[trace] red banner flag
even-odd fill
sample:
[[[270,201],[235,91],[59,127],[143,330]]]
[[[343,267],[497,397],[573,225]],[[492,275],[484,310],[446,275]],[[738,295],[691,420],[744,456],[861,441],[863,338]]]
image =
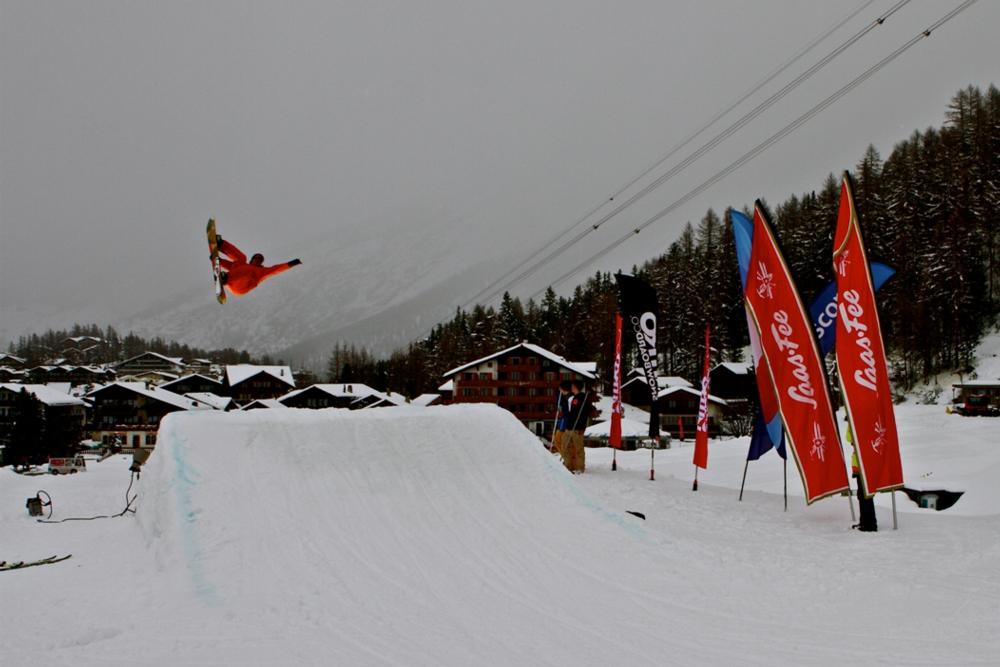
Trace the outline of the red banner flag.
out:
[[[898,439],[884,349],[870,268],[862,239],[849,176],[844,173],[834,245],[833,261],[837,284],[836,360],[840,384],[859,458],[861,478],[867,495],[902,487],[903,481]]]
[[[824,497],[849,489],[844,459],[818,346],[815,340],[811,320],[797,291],[789,269],[779,249],[771,226],[759,202],[755,205],[753,241],[745,297],[760,338],[762,352],[771,371],[779,410],[805,489],[807,505]]]
[[[609,440],[610,446],[617,449],[621,448],[622,429],[621,425],[622,413],[621,390],[621,361],[622,339],[622,317],[620,313],[616,313],[615,322],[615,352],[613,370],[613,384],[612,407]]]
[[[710,357],[710,326],[706,324],[705,339],[705,351],[703,375],[701,386],[701,391],[693,461],[694,465],[703,469],[707,468],[708,456],[708,408]]]

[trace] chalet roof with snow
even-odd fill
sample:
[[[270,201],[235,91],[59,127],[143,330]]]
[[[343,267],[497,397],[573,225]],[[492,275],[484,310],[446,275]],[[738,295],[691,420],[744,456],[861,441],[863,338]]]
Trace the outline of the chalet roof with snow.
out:
[[[100,387],[89,392],[85,397],[90,398],[112,387],[120,387],[154,400],[185,410],[212,409],[203,403],[202,403],[156,386],[151,387],[141,382],[131,382],[117,381]]]
[[[690,382],[683,378],[678,376],[657,376],[658,391],[672,387],[690,387],[694,386]],[[633,376],[622,384],[623,388],[635,382],[639,382],[643,384],[647,384],[645,376],[642,374],[641,369],[634,369],[628,376]]]
[[[718,369],[723,369],[735,375],[747,375],[751,369],[751,365],[744,362],[721,362],[712,369],[713,372]]]
[[[589,370],[539,346],[529,343],[523,342],[477,360],[468,363],[444,373],[443,377],[447,378],[491,360],[508,354],[520,348],[549,360],[566,369],[576,373],[587,379],[596,380],[595,375]]]
[[[84,406],[85,402],[81,399],[64,392],[56,388],[41,384],[2,383],[0,386],[14,393],[18,393],[24,390],[33,395],[40,402],[48,406],[74,406],[72,405]]]
[[[232,398],[208,392],[190,392],[183,395],[184,397],[189,398],[195,401],[211,407],[212,409],[224,411],[233,405],[234,402]]]
[[[440,394],[432,393],[424,393],[412,399],[411,405],[420,406],[428,406],[438,401],[442,398]]]
[[[142,370],[120,376],[121,381],[136,382],[146,380],[158,381],[159,383],[164,384],[178,380],[181,376],[175,373],[171,373],[157,370]]]
[[[64,339],[63,343],[64,342],[80,343],[81,342],[90,342],[101,343],[105,341],[101,338],[93,336],[72,336]]]
[[[215,378],[201,374],[194,373],[192,374],[183,375],[162,384],[161,387],[165,389],[170,389],[171,385],[178,384],[182,382],[189,382],[196,379],[200,379],[215,386],[222,387],[223,383]]]
[[[228,386],[233,387],[253,377],[262,373],[269,375],[295,388],[294,378],[290,366],[272,365],[268,366],[245,364],[237,364],[225,366],[225,373]]]
[[[700,398],[701,394],[699,390],[696,390],[690,387],[680,386],[673,386],[662,390],[658,393],[657,398],[658,400],[662,398],[680,393],[685,393],[693,395]],[[722,406],[729,405],[727,401],[711,394],[708,395],[709,402],[715,403]]]
[[[401,394],[394,392],[378,392],[379,400],[366,406],[368,408],[375,407],[398,406],[407,405],[406,397]]]
[[[0,355],[0,366],[8,365],[9,366],[22,366],[27,361],[23,358],[18,357],[11,354],[4,353]]]
[[[957,388],[995,388],[1000,387],[1000,379],[996,380],[980,380],[971,380],[960,383],[956,383],[952,384],[952,387]]]
[[[301,394],[307,391],[315,389],[337,398],[362,398],[374,395],[381,395],[381,393],[367,385],[360,383],[327,383],[321,384],[317,383],[304,388],[292,391],[278,398],[279,401],[285,401]]]
[[[166,363],[177,366],[184,366],[184,361],[181,357],[173,358],[154,352],[148,351],[130,358],[116,364],[116,366],[125,366],[136,360],[149,357],[152,357]]]
[[[277,399],[256,399],[241,407],[240,410],[243,411],[258,409],[286,409],[288,408]]]
[[[437,388],[439,392],[454,392],[454,380],[450,379]]]

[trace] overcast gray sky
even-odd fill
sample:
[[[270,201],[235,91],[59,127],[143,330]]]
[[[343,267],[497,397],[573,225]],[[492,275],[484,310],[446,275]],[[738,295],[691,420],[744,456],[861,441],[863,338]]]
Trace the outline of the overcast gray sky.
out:
[[[567,226],[650,164],[749,86],[864,2],[779,1],[617,2],[528,0],[429,2],[48,2],[0,0],[0,315],[0,333],[12,335],[40,321],[112,321],[206,280],[203,221],[214,215],[228,235],[250,249],[322,262],[309,254],[310,243],[348,232],[377,235],[447,217],[474,256],[516,258],[515,240],[531,238],[530,249]],[[869,142],[885,155],[914,129],[940,125],[948,99],[962,86],[995,83],[1000,73],[1000,2],[982,0],[770,151],[591,268],[627,268],[663,251],[687,221],[762,196],[773,202],[818,186],[827,173],[851,168]],[[528,293],[671,202],[958,5],[959,1],[914,0],[807,84],[645,201],[521,289]],[[795,67],[799,72],[894,4],[876,1]]]

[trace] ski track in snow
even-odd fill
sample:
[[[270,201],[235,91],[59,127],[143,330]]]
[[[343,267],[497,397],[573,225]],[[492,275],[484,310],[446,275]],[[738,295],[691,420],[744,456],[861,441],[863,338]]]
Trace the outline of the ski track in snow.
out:
[[[587,474],[573,477],[509,413],[487,405],[362,411],[300,410],[178,414],[164,419],[156,449],[137,483],[138,513],[123,518],[49,525],[35,523],[23,510],[24,498],[41,488],[53,494],[55,518],[119,512],[128,480],[128,457],[114,457],[74,476],[22,477],[0,468],[0,559],[12,560],[73,553],[73,559],[54,565],[0,573],[0,656],[4,665],[336,664],[355,665],[873,664],[997,664],[1000,660],[1000,493],[996,484],[1000,422],[948,416],[937,406],[902,406],[899,412],[904,472],[949,477],[968,492],[951,511],[921,511],[899,493],[900,530],[893,532],[887,499],[879,497],[879,533],[852,532],[847,498],[831,498],[806,508],[793,464],[789,467],[789,511],[783,512],[780,459],[773,453],[750,465],[743,503],[736,501],[747,439],[711,441],[709,464],[693,494],[690,442],[656,453],[656,481],[649,481],[649,451],[618,452],[618,472],[610,472],[611,451],[587,449]],[[624,513],[643,511],[646,521]]]

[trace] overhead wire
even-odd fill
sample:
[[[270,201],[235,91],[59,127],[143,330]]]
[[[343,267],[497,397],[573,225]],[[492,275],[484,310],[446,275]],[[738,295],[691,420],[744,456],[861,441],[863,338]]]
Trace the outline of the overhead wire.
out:
[[[478,302],[484,295],[489,295],[488,302],[518,283],[598,229],[627,208],[648,195],[730,137],[806,81],[910,2],[912,0],[898,0],[891,7],[831,51],[783,87],[713,137],[666,172],[619,204],[611,211],[546,253],[542,258],[535,261],[553,241],[543,245],[527,259],[466,301],[465,307]],[[574,229],[610,202],[614,200],[690,143],[762,87],[782,73],[851,19],[872,3],[866,2],[819,36],[765,78],[763,82],[752,87],[638,176],[554,238],[557,239]],[[503,283],[505,279],[516,272],[515,276]]]
[[[557,286],[653,224],[741,167],[797,129],[854,89],[939,28],[979,0],[966,0],[848,83],[731,163],[636,227],[630,232],[602,249],[560,276],[549,285],[551,287]],[[534,299],[546,290],[541,290],[532,295]]]

